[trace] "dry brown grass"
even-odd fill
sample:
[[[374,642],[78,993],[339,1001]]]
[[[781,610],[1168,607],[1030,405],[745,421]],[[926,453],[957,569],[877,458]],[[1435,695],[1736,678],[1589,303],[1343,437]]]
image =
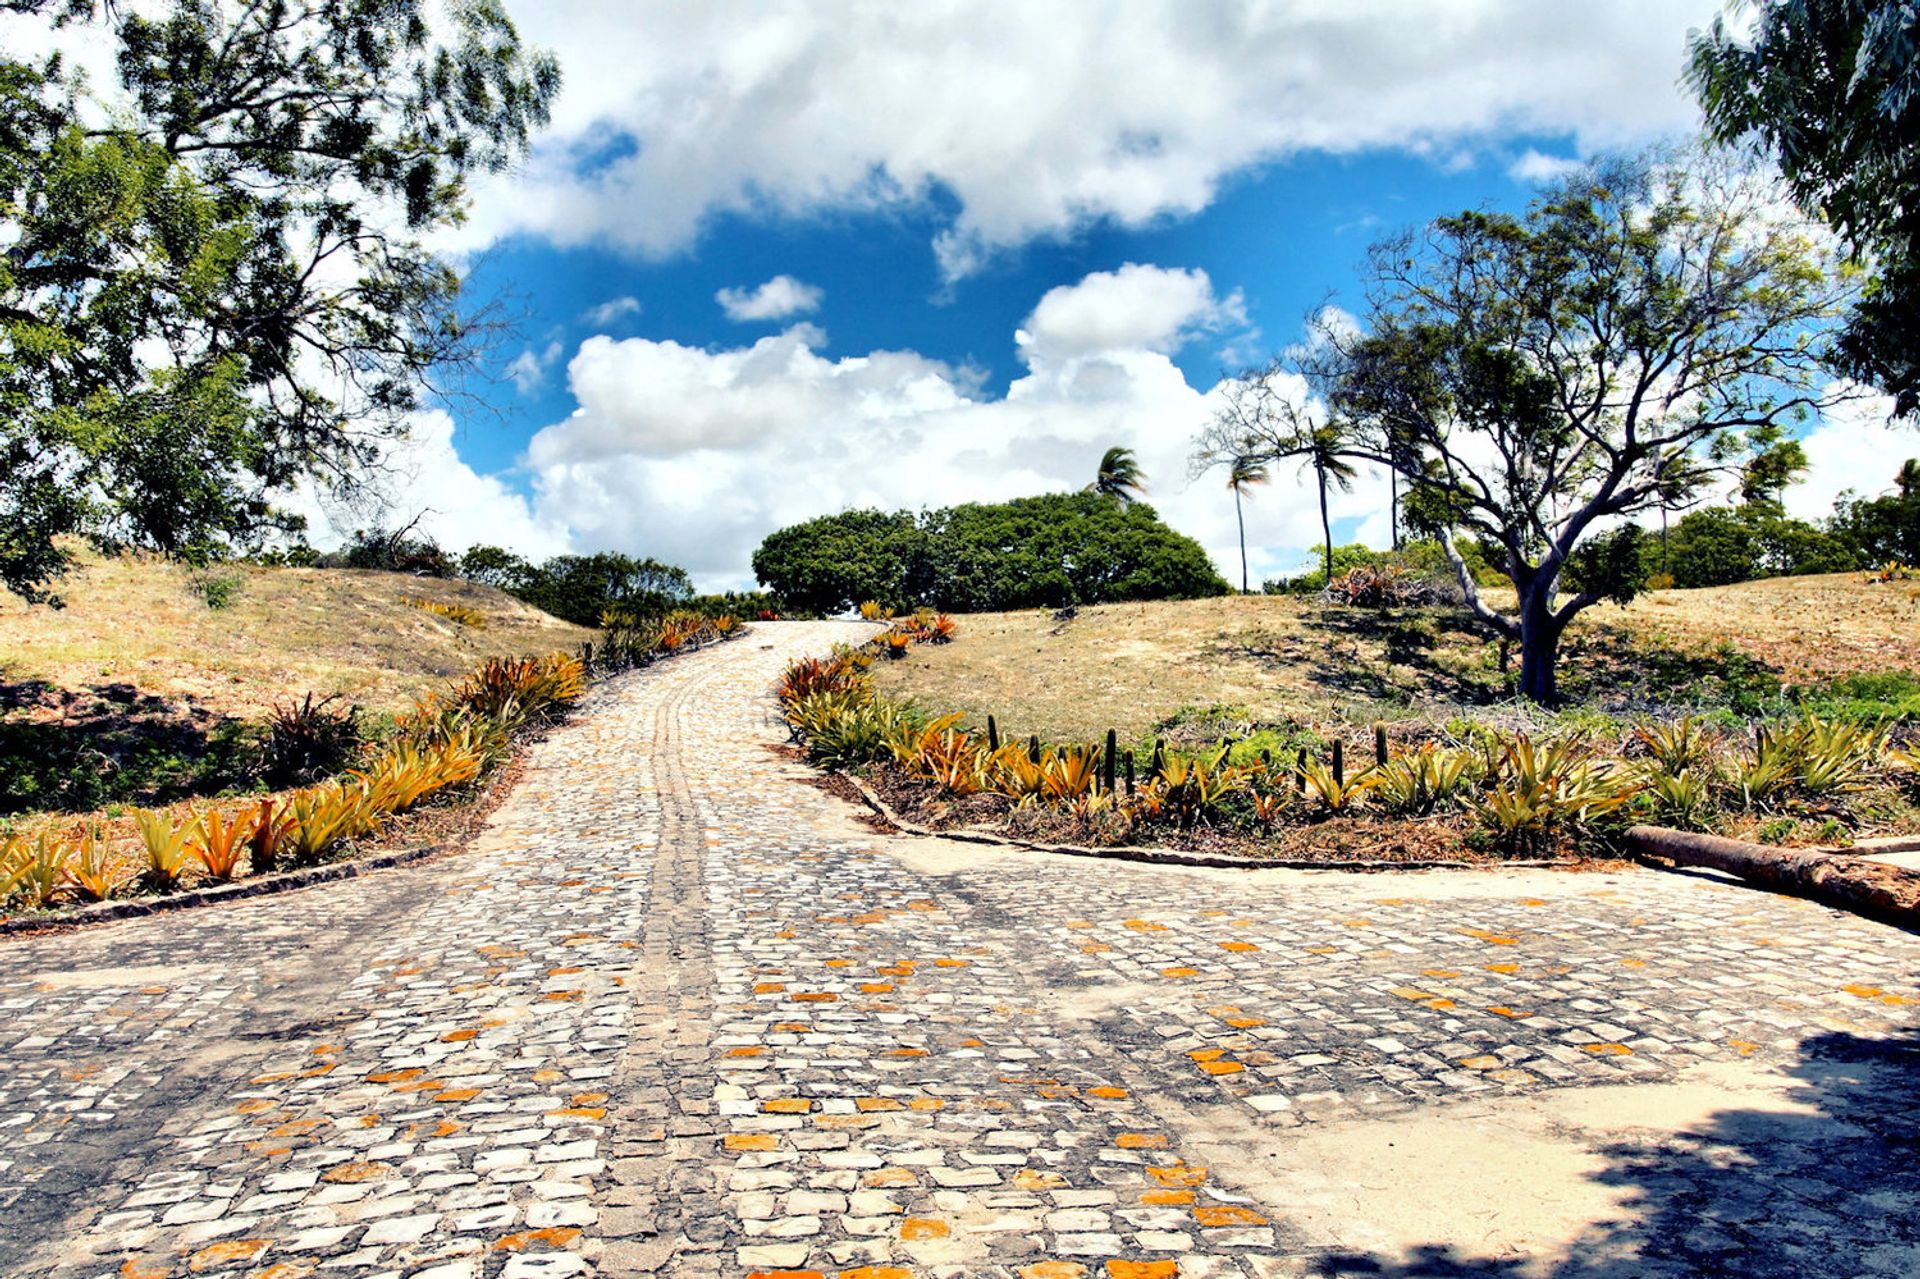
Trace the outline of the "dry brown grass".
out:
[[[222,570],[239,576],[229,607],[210,609],[183,570],[149,558],[87,556],[60,588],[67,607],[26,606],[11,597],[0,600],[0,681],[44,680],[64,689],[130,683],[146,694],[190,702],[216,715],[256,718],[274,704],[310,691],[322,696],[334,693],[372,709],[403,709],[415,695],[493,655],[523,655],[575,648],[594,633],[560,621],[493,589],[462,582],[362,571],[236,567]],[[483,629],[465,626],[405,602],[410,596],[469,607],[486,617]]]
[[[964,711],[979,725],[993,712],[1005,733],[1091,739],[1112,727],[1135,739],[1184,706],[1242,705],[1258,720],[1371,718],[1386,704],[1415,709],[1486,700],[1501,690],[1497,648],[1468,628],[1461,610],[1435,609],[1389,617],[1289,597],[1250,596],[1090,607],[1063,624],[1044,611],[962,616],[958,642],[944,647],[916,647],[905,659],[876,668],[883,691],[914,697],[930,709]],[[1578,676],[1590,650],[1617,665],[1621,646],[1645,645],[1696,653],[1731,642],[1795,682],[1861,670],[1920,667],[1920,583],[1867,584],[1842,575],[1764,581],[1708,590],[1658,592],[1625,608],[1603,605],[1587,611],[1571,636],[1570,674]],[[1606,680],[1615,668],[1594,657],[1588,678]]]
[[[1601,610],[1650,638],[1663,638],[1681,646],[1728,642],[1780,670],[1783,678],[1798,682],[1856,672],[1920,667],[1920,581],[1866,583],[1848,573],[1771,579],[1723,587],[1655,592],[1638,599],[1626,609]]]

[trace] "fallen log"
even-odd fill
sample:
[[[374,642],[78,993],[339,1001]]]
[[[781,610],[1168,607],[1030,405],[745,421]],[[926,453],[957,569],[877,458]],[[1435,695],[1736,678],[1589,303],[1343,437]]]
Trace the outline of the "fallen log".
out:
[[[1779,848],[1711,835],[1637,825],[1627,832],[1627,844],[1634,853],[1684,866],[1701,867],[1728,873],[1755,885],[1911,929],[1920,930],[1920,871],[1866,860],[1857,856],[1825,850]]]

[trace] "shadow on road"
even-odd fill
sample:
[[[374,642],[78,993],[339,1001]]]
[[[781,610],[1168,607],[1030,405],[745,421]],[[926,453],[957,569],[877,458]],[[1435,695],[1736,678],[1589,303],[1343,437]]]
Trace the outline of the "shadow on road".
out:
[[[1801,1110],[1726,1109],[1696,1126],[1655,1140],[1617,1142],[1600,1149],[1609,1166],[1596,1177],[1622,1194],[1621,1218],[1593,1224],[1564,1258],[1477,1257],[1449,1245],[1426,1245],[1393,1259],[1354,1253],[1323,1255],[1309,1272],[1318,1276],[1436,1279],[1501,1276],[1553,1279],[1679,1279],[1683,1276],[1739,1276],[1743,1279],[1812,1279],[1823,1276],[1920,1276],[1920,1122],[1914,1095],[1920,1080],[1920,1035],[1878,1040],[1834,1032],[1806,1041],[1790,1074],[1800,1082],[1786,1096]]]

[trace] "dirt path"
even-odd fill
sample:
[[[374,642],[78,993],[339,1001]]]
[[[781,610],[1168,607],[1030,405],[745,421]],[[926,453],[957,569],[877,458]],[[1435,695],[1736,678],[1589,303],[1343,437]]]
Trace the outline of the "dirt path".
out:
[[[585,714],[536,748],[523,782],[472,850],[435,862],[287,896],[6,945],[0,1000],[0,1275],[539,1278],[592,1274],[1104,1277],[1481,1274],[1511,1276],[1908,1275],[1920,1270],[1912,1085],[1920,1058],[1920,938],[1715,881],[1654,874],[1452,873],[1396,876],[1171,870],[877,837],[770,748],[784,737],[765,691],[786,657],[827,647],[835,624],[775,624],[744,640],[597,689]]]

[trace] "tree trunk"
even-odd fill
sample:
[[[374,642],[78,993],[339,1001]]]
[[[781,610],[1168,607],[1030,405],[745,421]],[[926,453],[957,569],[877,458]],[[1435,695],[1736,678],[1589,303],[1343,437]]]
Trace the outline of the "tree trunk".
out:
[[[1239,537],[1240,556],[1242,565],[1242,595],[1249,593],[1247,560],[1243,512],[1239,486],[1235,486],[1234,491]]]
[[[1557,669],[1558,647],[1565,626],[1553,616],[1551,592],[1537,583],[1522,594],[1520,622],[1521,661],[1520,690],[1522,696],[1540,705],[1551,706],[1557,704]]]
[[[1912,928],[1920,925],[1920,872],[1821,850],[1773,848],[1709,835],[1636,825],[1626,835],[1634,852],[1667,860],[1679,865],[1704,867],[1728,873],[1765,888],[1814,900],[1826,905]]]
[[[1399,552],[1402,548],[1399,519],[1398,472],[1389,466],[1390,488],[1390,531],[1393,550]]]
[[[1323,530],[1323,544],[1326,582],[1325,586],[1330,589],[1333,583],[1333,549],[1331,535],[1327,488],[1327,478],[1324,468],[1316,463],[1315,469],[1318,486],[1319,503]]]

